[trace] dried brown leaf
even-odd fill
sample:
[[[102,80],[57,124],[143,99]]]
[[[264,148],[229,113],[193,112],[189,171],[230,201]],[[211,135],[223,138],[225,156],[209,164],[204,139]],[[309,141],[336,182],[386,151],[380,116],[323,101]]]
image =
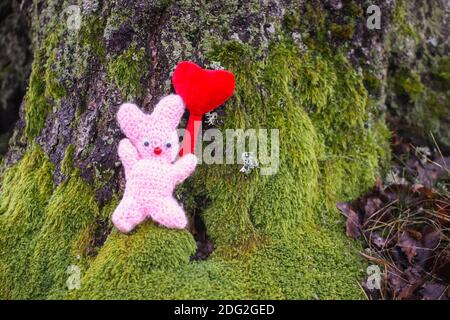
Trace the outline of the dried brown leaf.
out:
[[[355,211],[351,210],[350,210],[348,214],[348,215],[346,223],[346,231],[347,235],[353,238],[358,238],[361,234],[361,226],[358,215]]]
[[[336,205],[337,208],[342,212],[345,217],[348,217],[349,213],[351,209],[351,206],[349,202],[338,202]]]
[[[421,295],[424,300],[440,300],[442,299],[447,300],[446,292],[447,288],[447,286],[440,284],[430,282],[426,282],[422,287],[420,291]]]
[[[413,258],[417,255],[417,250],[420,245],[420,244],[417,240],[413,238],[409,232],[405,231],[403,231],[400,235],[398,242],[398,244],[400,247],[402,251],[406,256],[408,260],[409,263],[412,263]]]

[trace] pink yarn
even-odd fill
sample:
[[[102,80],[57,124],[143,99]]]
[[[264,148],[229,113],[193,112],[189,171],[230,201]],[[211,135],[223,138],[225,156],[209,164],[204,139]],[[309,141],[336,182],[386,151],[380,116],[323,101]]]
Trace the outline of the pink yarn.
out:
[[[175,162],[179,146],[178,136],[176,130],[185,108],[182,98],[177,95],[168,95],[159,102],[151,115],[145,114],[134,104],[126,103],[120,106],[117,117],[120,126],[127,138],[120,141],[118,149],[119,156],[125,169],[126,185],[123,198],[113,214],[112,220],[117,229],[126,233],[130,231],[137,225],[149,218],[166,227],[181,229],[186,227],[187,221],[184,211],[174,198],[173,193],[175,186],[185,180],[195,169],[197,162],[196,156],[192,154],[187,154]]]

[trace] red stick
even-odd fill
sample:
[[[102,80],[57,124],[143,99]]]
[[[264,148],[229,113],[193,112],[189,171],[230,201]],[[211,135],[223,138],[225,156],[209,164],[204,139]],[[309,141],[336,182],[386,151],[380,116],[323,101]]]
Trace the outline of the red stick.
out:
[[[200,115],[190,115],[189,118],[182,145],[179,155],[181,157],[189,153],[194,153],[195,149],[195,146],[197,138],[202,121],[202,116]]]

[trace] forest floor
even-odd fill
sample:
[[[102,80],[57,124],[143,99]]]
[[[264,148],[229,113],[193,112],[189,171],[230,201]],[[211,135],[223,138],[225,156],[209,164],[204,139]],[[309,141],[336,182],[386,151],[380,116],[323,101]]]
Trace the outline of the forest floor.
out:
[[[347,236],[364,240],[365,248],[361,255],[372,264],[367,271],[368,277],[361,283],[368,299],[410,299],[443,300],[450,299],[450,181],[450,157],[445,157],[436,143],[433,148],[416,146],[408,139],[393,136],[393,161],[391,169],[384,180],[379,179],[375,187],[363,196],[351,202],[336,204],[347,219],[346,230]]]

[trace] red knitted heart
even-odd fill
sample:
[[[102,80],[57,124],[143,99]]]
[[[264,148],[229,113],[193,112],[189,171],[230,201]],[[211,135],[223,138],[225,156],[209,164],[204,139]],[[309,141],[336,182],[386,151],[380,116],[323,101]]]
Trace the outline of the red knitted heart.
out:
[[[211,111],[219,106],[232,96],[235,88],[235,81],[234,76],[231,72],[224,70],[206,70],[191,62],[184,61],[178,64],[171,79],[176,92],[183,100],[190,113],[185,136],[184,135],[183,145],[180,151],[180,157],[187,153],[193,153],[203,114]]]
[[[202,116],[203,114],[211,111],[219,106],[232,96],[235,86],[235,79],[231,72],[224,70],[206,70],[191,62],[184,61],[178,64],[174,71],[172,81],[176,93],[182,97],[192,116]]]

